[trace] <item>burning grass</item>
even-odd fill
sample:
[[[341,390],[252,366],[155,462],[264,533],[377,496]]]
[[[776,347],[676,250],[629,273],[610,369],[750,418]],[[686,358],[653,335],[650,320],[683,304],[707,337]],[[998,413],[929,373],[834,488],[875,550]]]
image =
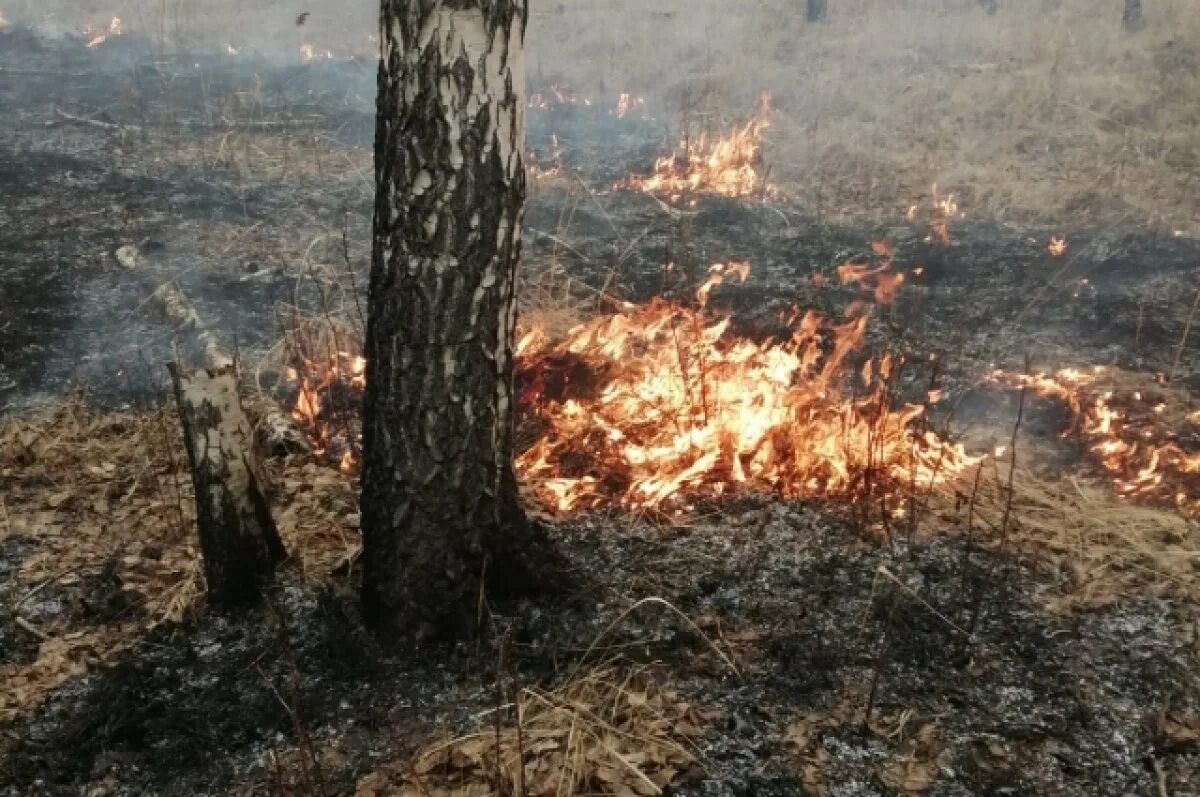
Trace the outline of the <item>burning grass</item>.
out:
[[[892,386],[901,365],[888,354],[853,367],[849,358],[861,347],[869,318],[863,314],[838,325],[811,312],[797,315],[786,339],[761,342],[729,335],[730,319],[662,300],[616,314],[601,316],[572,331],[564,341],[550,342],[537,330],[527,331],[519,344],[521,400],[540,436],[518,459],[518,471],[544,504],[558,513],[616,505],[630,511],[682,511],[698,499],[740,492],[774,493],[790,499],[869,494],[873,479],[884,493],[898,482],[927,485],[953,474],[970,461],[962,450],[919,428],[925,405],[892,406]]]
[[[674,204],[699,194],[713,194],[734,197],[743,197],[755,194],[766,195],[773,191],[759,172],[762,137],[770,122],[770,96],[763,93],[757,113],[737,129],[723,136],[717,136],[704,133],[694,140],[685,135],[676,152],[657,160],[652,174],[645,176],[631,176],[616,187],[665,196]]]
[[[922,421],[936,391],[922,404],[895,404],[895,384],[904,363],[890,355],[861,358],[872,304],[891,302],[904,277],[891,271],[891,251],[877,244],[875,264],[845,264],[839,278],[862,292],[840,323],[797,309],[780,324],[787,333],[760,341],[732,334],[730,317],[705,308],[712,289],[726,280],[747,278],[749,263],[716,264],[696,294],[697,307],[659,299],[641,306],[621,302],[618,312],[600,314],[556,337],[547,327],[524,325],[517,347],[517,376],[523,435],[530,443],[516,459],[522,481],[546,510],[559,514],[609,507],[674,514],[686,513],[696,501],[736,493],[767,493],[793,498],[865,496],[883,501],[899,484],[931,486],[947,479],[972,462],[961,447],[944,442]],[[362,358],[344,343],[318,339],[319,323],[289,345],[295,400],[292,411],[324,458],[348,471],[356,466],[359,450],[357,420],[345,410],[364,387]]]
[[[988,379],[997,384],[1028,388],[1038,395],[1062,400],[1070,409],[1074,420],[1063,436],[1077,436],[1085,441],[1098,466],[1106,473],[1117,496],[1174,507],[1186,515],[1200,516],[1200,447],[1195,443],[1200,435],[1200,412],[1193,410],[1186,392],[1170,386],[1161,377],[1157,380],[1098,366],[1089,369],[1063,368],[1051,374],[1022,375],[995,370]]]
[[[768,89],[775,102],[768,153],[773,185],[829,216],[895,216],[934,179],[961,192],[974,210],[990,216],[1083,221],[1135,219],[1193,233],[1197,228],[1192,174],[1198,157],[1195,110],[1200,91],[1197,17],[1187,3],[1165,2],[1147,10],[1145,30],[1130,36],[1120,26],[1120,5],[1098,9],[1088,0],[1002,4],[992,17],[972,2],[858,0],[839,4],[823,25],[806,24],[794,0],[730,3],[666,0],[649,6],[629,0],[580,0],[532,12],[528,41],[539,85],[551,87],[530,99],[535,108],[554,103],[586,105],[590,94],[608,112],[616,86],[629,98],[615,103],[617,115],[640,104],[665,120],[687,108],[688,125],[717,129],[726,109]],[[296,62],[311,58],[315,67],[344,53],[372,59],[378,50],[370,11],[315,6],[304,27],[296,28],[294,7],[217,0],[200,7],[158,8],[122,0],[92,1],[85,10],[60,0],[8,0],[3,7],[9,21],[65,27],[102,49],[119,33],[150,36],[160,54],[187,48],[270,54]],[[667,197],[691,186],[715,148],[691,140],[645,179]],[[742,165],[714,184],[745,195],[761,190],[763,176],[753,154],[738,144]]]

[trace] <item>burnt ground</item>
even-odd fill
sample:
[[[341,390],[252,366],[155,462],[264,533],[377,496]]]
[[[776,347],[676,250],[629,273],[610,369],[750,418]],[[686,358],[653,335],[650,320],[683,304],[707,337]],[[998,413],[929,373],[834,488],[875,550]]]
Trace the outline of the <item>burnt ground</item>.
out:
[[[677,795],[1070,794],[1200,794],[1200,614],[1187,596],[1151,588],[1090,608],[1054,612],[1052,599],[1074,589],[1071,566],[1030,546],[967,549],[962,533],[887,542],[850,520],[857,508],[757,500],[717,507],[673,530],[618,515],[592,515],[555,526],[563,552],[586,577],[568,602],[497,607],[497,626],[513,641],[520,681],[553,684],[563,678],[618,615],[644,597],[661,597],[691,618],[740,668],[739,676],[675,615],[646,605],[602,639],[604,655],[653,664],[653,673],[720,717],[702,730],[698,763],[668,790]],[[156,285],[175,279],[211,324],[251,356],[264,352],[278,336],[277,301],[318,309],[365,268],[370,201],[371,64],[333,61],[283,66],[245,56],[154,59],[145,41],[121,36],[95,50],[17,30],[0,33],[0,313],[0,410],[9,413],[53,401],[77,384],[101,407],[157,402],[172,333],[144,304]],[[686,293],[710,262],[749,258],[753,276],[713,294],[747,334],[771,334],[792,304],[838,313],[854,293],[813,282],[886,239],[909,278],[900,302],[883,313],[872,343],[924,356],[935,353],[958,417],[1003,431],[1012,421],[1012,399],[978,387],[978,374],[991,364],[1107,364],[1145,373],[1171,372],[1196,395],[1195,342],[1175,354],[1200,275],[1200,242],[1129,223],[1063,228],[1018,226],[969,216],[949,221],[950,243],[928,241],[928,219],[847,223],[789,203],[701,198],[694,214],[672,215],[651,197],[610,189],[631,170],[647,169],[663,144],[660,122],[565,105],[531,113],[530,147],[547,164],[554,134],[570,177],[538,181],[527,214],[528,270],[543,280],[551,262],[574,280],[633,298]],[[324,791],[343,794],[380,763],[402,757],[493,706],[498,643],[398,652],[381,650],[362,628],[353,599],[353,574],[340,573],[321,589],[288,571],[267,612],[230,618],[203,612],[145,633],[114,660],[69,680],[0,731],[0,794],[175,794],[280,793],[270,761],[306,744],[321,751]],[[4,535],[1,548],[0,666],[33,661],[39,641],[12,621],[26,588],[15,575],[32,542]],[[95,577],[67,596],[51,587],[38,595],[39,618],[139,617],[144,607],[119,603],[120,583]],[[1050,407],[1025,433],[1055,439],[1061,420]],[[1045,250],[1051,234],[1071,242],[1061,259]],[[116,257],[124,245],[139,252],[132,268]],[[1065,450],[1063,462],[1083,468],[1078,451]],[[910,387],[921,390],[927,379],[914,369]]]

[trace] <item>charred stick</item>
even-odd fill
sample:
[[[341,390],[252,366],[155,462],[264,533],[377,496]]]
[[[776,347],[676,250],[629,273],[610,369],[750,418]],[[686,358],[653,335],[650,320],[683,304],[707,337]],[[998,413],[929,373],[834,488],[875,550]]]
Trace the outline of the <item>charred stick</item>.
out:
[[[961,568],[962,572],[961,577],[960,596],[966,595],[970,570],[970,557],[973,546],[973,528],[976,505],[983,467],[983,463],[981,461],[976,470],[971,494],[969,499],[967,525],[963,549],[963,555]]]
[[[1176,350],[1170,375],[1170,382],[1176,379],[1178,368],[1181,358],[1183,352],[1186,347],[1187,342],[1194,319],[1200,306],[1200,290],[1198,290],[1193,305],[1189,314],[1179,343]]]
[[[987,581],[979,584],[968,628],[969,636],[973,638],[977,629],[987,586],[995,576],[999,559],[1005,553],[1011,523],[1017,453],[1017,441],[1023,417],[1028,387],[1023,385],[1019,395],[1018,411],[1010,442],[1009,462],[1010,466],[1007,483],[1005,506],[1000,527],[1000,541],[996,553],[997,560],[992,563]],[[1030,369],[1027,361],[1025,370],[1027,374]]]
[[[111,132],[140,132],[141,128],[136,126],[122,125],[97,119],[93,117],[81,117],[68,113],[58,108],[54,108],[57,119],[47,121],[46,126],[53,127],[62,124],[73,124],[95,128]]]

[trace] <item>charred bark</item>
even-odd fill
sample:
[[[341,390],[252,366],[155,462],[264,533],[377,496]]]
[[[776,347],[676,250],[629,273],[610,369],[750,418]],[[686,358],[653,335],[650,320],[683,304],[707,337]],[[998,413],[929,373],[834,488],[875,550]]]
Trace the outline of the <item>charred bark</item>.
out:
[[[827,0],[806,0],[806,18],[808,22],[817,22],[826,21],[828,14],[828,4]]]
[[[241,403],[235,367],[230,365],[214,370],[202,369],[187,374],[175,366],[170,366],[195,493],[198,526],[209,603],[222,607],[235,607],[256,602],[272,578],[275,565],[286,556],[264,494],[260,467],[252,451],[250,425]]]
[[[365,614],[383,636],[459,636],[472,633],[485,583],[489,592],[530,585],[526,551],[535,537],[519,503],[513,461],[513,353],[516,313],[515,286],[525,191],[522,149],[524,130],[524,40],[527,0],[383,0],[376,144],[376,198],[366,351],[362,512]]]

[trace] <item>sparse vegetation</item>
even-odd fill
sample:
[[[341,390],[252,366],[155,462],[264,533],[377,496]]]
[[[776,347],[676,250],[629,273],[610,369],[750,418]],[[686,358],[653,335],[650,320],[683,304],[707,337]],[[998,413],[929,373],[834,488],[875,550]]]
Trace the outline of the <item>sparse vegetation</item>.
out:
[[[564,445],[544,482],[522,484],[522,500],[578,575],[577,591],[553,602],[468,600],[484,632],[473,642],[388,651],[368,631],[355,598],[362,571],[358,474],[372,206],[376,5],[304,0],[0,0],[0,94],[9,117],[0,135],[0,726],[0,795],[186,793],[403,797],[923,793],[1185,794],[1200,778],[1200,474],[1200,317],[1200,21],[1190,0],[1149,0],[1139,24],[1127,25],[1119,0],[738,0],[531,0],[528,207],[519,280],[520,326],[558,342],[590,323],[601,343],[655,296],[687,308],[654,328],[673,356],[646,373],[704,395],[674,403],[598,375],[649,357],[641,339],[605,358],[547,345],[518,380],[517,451],[547,437],[549,412],[576,418],[608,388],[639,395],[636,423],[659,411],[671,429],[644,452],[608,415]],[[288,557],[262,611],[227,616],[206,610],[186,461],[161,362],[178,354],[169,327],[143,319],[146,298],[164,282],[185,285],[263,396],[291,412],[313,449],[271,459],[268,496]],[[734,478],[730,420],[709,464],[676,483],[667,510],[621,501],[633,467],[603,469],[596,452],[618,452],[633,464],[694,463],[716,374],[685,344],[721,317],[712,347],[788,345],[809,309],[837,325],[870,320],[819,404],[835,427],[863,432],[836,491]],[[753,130],[727,191],[688,181],[700,137]],[[712,264],[749,261],[749,275],[701,286]],[[579,511],[546,498],[598,478]],[[1088,384],[1053,375],[1074,365],[1108,369]],[[835,344],[824,327],[803,353],[819,360]],[[798,449],[779,434],[764,448],[783,460]],[[678,175],[668,192],[629,176]],[[937,454],[963,447],[953,474]],[[30,20],[61,36],[26,36]],[[752,116],[764,91],[773,110]]]

